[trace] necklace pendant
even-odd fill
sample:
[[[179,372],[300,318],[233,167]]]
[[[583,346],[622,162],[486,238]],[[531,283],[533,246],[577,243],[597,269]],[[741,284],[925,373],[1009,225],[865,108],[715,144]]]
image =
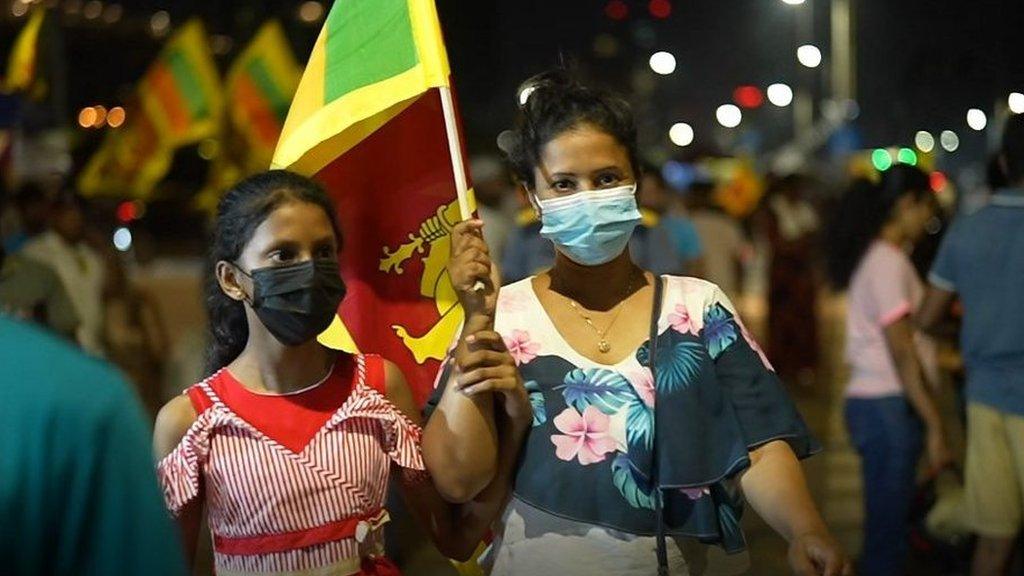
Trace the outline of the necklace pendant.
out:
[[[598,350],[602,353],[608,353],[611,349],[611,345],[605,340],[603,339],[598,342]]]

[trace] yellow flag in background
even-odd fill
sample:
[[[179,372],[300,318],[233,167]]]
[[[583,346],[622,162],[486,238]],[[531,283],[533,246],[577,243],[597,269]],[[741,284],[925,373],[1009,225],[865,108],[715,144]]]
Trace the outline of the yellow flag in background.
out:
[[[127,121],[122,128],[110,129],[99,149],[88,162],[79,180],[80,191],[87,195],[112,194],[147,198],[168,170],[175,149],[216,135],[220,128],[223,114],[223,98],[221,86],[204,27],[197,18],[185,23],[171,38],[141,80],[132,106],[127,106]]]

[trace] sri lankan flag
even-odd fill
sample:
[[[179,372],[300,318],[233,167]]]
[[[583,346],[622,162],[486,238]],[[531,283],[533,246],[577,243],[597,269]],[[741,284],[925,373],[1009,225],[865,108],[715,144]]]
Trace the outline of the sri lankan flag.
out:
[[[193,19],[184,24],[167,43],[142,79],[138,88],[138,95],[144,112],[151,120],[162,142],[171,147],[190,144],[216,134],[219,130],[223,106],[220,80],[210,49],[207,35],[201,21]]]
[[[281,25],[275,20],[263,25],[251,42],[232,65],[226,80],[226,91],[231,105],[229,109],[232,129],[242,135],[246,143],[251,164],[261,170],[265,170],[270,164],[301,75],[301,69],[294,57]]]
[[[294,99],[272,165],[314,176],[326,186],[335,200],[344,235],[342,271],[350,290],[339,311],[344,323],[337,322],[320,338],[326,345],[380,353],[401,366],[421,404],[430,393],[437,369],[464,318],[446,270],[451,226],[461,220],[440,90],[450,91],[449,66],[433,0],[336,0],[316,43]]]
[[[8,58],[6,74],[3,85],[4,91],[9,93],[18,92],[27,92],[37,98],[42,94],[31,94],[46,88],[37,85],[39,78],[38,70],[39,66],[39,46],[40,36],[46,16],[45,8],[37,7],[33,11],[31,16],[26,24],[15,40]]]
[[[268,169],[301,76],[301,69],[293,54],[280,23],[272,20],[261,27],[248,45],[235,60],[228,73],[225,84],[227,112],[220,138],[219,153],[210,165],[206,184],[194,199],[194,206],[206,212],[213,214],[224,191],[244,177]]]
[[[120,129],[108,131],[99,148],[87,162],[78,180],[79,189],[86,196],[108,195],[146,198],[151,194],[170,166],[174,150],[162,143],[156,127],[146,114],[136,114]]]

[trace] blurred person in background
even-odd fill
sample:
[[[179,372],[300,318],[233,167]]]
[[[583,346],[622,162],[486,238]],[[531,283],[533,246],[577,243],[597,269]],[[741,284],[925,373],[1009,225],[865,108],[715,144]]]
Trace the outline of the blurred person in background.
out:
[[[51,199],[45,188],[36,182],[28,182],[21,185],[14,194],[11,204],[11,220],[16,224],[16,228],[11,228],[11,223],[5,223],[5,235],[0,237],[3,241],[3,246],[9,254],[17,253],[32,239],[45,232],[49,220],[51,205]]]
[[[63,575],[112,575],[185,576],[178,537],[164,509],[146,441],[149,427],[129,386],[114,369],[32,326],[0,316],[0,451],[0,555],[3,574],[14,576]]]
[[[999,186],[987,205],[958,217],[944,238],[928,279],[930,284],[917,320],[924,330],[938,329],[956,297],[962,302],[963,318],[960,340],[966,370],[967,428],[966,482],[967,521],[979,536],[972,566],[972,576],[1007,575],[1024,519],[1024,338],[1024,129],[1024,116],[1014,115],[1007,121],[1001,150],[997,158],[998,177],[989,179]]]
[[[750,251],[750,245],[741,225],[715,203],[715,184],[709,179],[702,179],[692,183],[685,198],[691,222],[697,231],[704,253],[704,273],[703,278],[719,286],[726,295],[733,299],[738,299],[742,294],[742,281],[744,265]]]
[[[470,166],[477,211],[480,218],[485,224],[483,233],[486,240],[493,251],[492,257],[500,262],[506,243],[516,224],[515,217],[516,204],[515,191],[505,167],[499,159],[490,155],[475,156],[471,161]]]
[[[118,253],[109,249],[105,251],[108,276],[104,302],[104,337],[109,359],[124,370],[136,387],[143,404],[154,418],[163,402],[162,393],[162,375],[170,348],[170,341],[165,324],[154,296],[133,281]]]
[[[652,165],[646,165],[644,169],[641,183],[638,189],[638,200],[642,209],[648,210],[658,217],[661,226],[665,229],[672,241],[675,254],[682,262],[682,267],[674,273],[702,278],[704,270],[702,245],[698,234],[694,226],[685,216],[673,208],[673,192],[668,188],[660,169]]]
[[[814,384],[819,352],[817,305],[818,280],[817,249],[820,221],[815,208],[806,198],[810,181],[801,175],[788,175],[773,183],[765,199],[763,214],[764,227],[770,248],[768,296],[768,353],[780,374],[786,380],[808,389]]]
[[[106,279],[105,264],[99,253],[85,241],[86,227],[84,201],[71,190],[66,190],[59,195],[52,207],[48,229],[25,244],[23,251],[25,256],[51,268],[61,280],[67,293],[71,299],[80,322],[77,332],[78,343],[88,352],[103,356],[105,349],[103,342],[104,320],[103,296]]]
[[[952,460],[935,397],[937,383],[927,381],[911,316],[920,303],[925,291],[907,253],[924,233],[927,222],[935,215],[928,177],[916,167],[898,165],[883,173],[879,185],[863,179],[854,183],[841,200],[827,230],[829,240],[828,269],[834,288],[848,291],[848,317],[846,331],[846,359],[851,371],[845,394],[845,417],[851,441],[861,457],[865,503],[864,544],[858,573],[867,576],[903,576],[909,549],[909,519],[922,443],[933,471],[947,466]]]

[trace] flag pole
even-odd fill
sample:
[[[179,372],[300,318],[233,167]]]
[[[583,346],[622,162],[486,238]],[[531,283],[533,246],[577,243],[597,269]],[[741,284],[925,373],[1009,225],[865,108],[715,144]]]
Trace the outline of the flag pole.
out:
[[[439,86],[449,149],[461,218],[462,221],[469,220],[472,216],[468,198],[468,187],[462,153],[452,94],[449,86]],[[487,289],[483,282],[477,281],[473,288],[477,293]]]
[[[455,112],[453,97],[449,86],[439,86],[442,104],[448,143],[461,217],[463,221],[470,219],[472,215],[468,198],[468,186],[465,171]]]

